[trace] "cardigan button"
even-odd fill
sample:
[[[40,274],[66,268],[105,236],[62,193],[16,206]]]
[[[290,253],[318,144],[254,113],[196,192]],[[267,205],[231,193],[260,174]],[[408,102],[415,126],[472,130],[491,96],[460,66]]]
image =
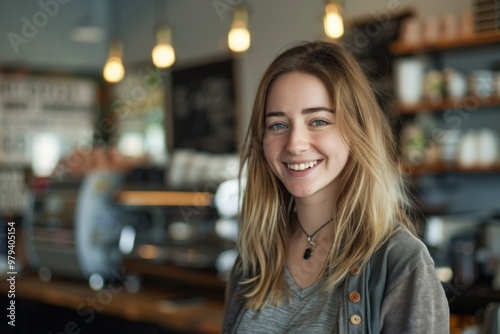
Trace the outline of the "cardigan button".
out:
[[[350,322],[354,325],[359,325],[361,322],[361,317],[359,315],[355,314],[350,317]]]
[[[361,297],[359,293],[355,291],[354,291],[350,293],[349,293],[348,297],[351,302],[356,303],[360,301]]]
[[[361,271],[361,267],[359,266],[355,266],[357,267],[353,267],[350,271],[350,274],[354,276],[355,276],[359,275]]]

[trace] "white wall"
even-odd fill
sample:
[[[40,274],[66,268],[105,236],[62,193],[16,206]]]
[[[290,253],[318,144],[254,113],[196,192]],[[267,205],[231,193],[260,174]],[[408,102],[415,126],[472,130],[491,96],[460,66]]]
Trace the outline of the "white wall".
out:
[[[91,10],[94,20],[107,31],[108,29],[108,6],[106,1],[90,0],[0,0],[0,67],[7,66],[20,68],[62,71],[91,72],[98,73],[106,58],[107,53],[106,38],[100,43],[84,44],[75,42],[70,39],[69,31]],[[10,42],[9,33],[12,39],[13,34],[18,36],[24,41],[18,44]],[[38,3],[48,4],[45,8]],[[36,29],[29,29],[31,24]]]

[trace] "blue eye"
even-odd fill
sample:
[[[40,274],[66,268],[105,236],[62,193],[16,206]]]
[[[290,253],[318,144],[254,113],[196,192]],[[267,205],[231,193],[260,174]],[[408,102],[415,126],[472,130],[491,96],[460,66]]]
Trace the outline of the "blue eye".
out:
[[[285,129],[288,127],[285,124],[281,123],[272,123],[274,124],[270,124],[267,128],[270,130],[272,130],[276,131]]]
[[[311,125],[316,126],[323,126],[329,124],[331,124],[325,120],[321,119],[316,119],[318,120],[313,120],[311,123]]]

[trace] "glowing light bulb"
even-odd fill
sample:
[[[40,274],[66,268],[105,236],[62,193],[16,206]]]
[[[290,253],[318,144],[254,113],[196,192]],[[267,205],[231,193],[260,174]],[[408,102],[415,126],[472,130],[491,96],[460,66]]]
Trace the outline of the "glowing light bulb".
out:
[[[228,35],[228,44],[230,49],[234,52],[243,52],[249,49],[250,45],[250,33],[247,28],[243,26],[244,27],[233,27],[230,31]]]
[[[325,32],[328,37],[336,39],[341,37],[344,33],[344,28],[343,19],[341,15],[341,11],[340,4],[336,3],[328,3],[326,6],[326,13],[324,19],[324,26]]]
[[[109,82],[114,83],[121,81],[123,79],[125,72],[122,62],[122,60],[118,57],[110,57],[107,61],[104,67],[103,72],[104,79]]]
[[[104,79],[108,82],[115,83],[120,81],[124,78],[125,70],[122,61],[122,48],[123,50],[122,44],[118,41],[116,41],[111,44],[108,58],[105,65],[103,69],[103,75]]]
[[[243,52],[249,49],[251,41],[251,38],[247,23],[248,21],[248,12],[247,8],[243,6],[240,6],[234,9],[234,17],[231,29],[228,34],[228,45],[231,51],[236,52]]]
[[[156,67],[161,68],[167,68],[173,65],[175,61],[175,52],[171,42],[171,31],[169,27],[165,26],[161,26],[157,29],[156,38],[156,45],[152,51],[152,60]]]

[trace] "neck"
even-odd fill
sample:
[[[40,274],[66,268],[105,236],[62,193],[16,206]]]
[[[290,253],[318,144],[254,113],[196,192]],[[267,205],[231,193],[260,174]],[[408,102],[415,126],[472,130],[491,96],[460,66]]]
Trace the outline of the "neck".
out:
[[[332,200],[327,203],[305,203],[301,199],[296,199],[296,204],[297,216],[300,221],[302,226],[306,232],[310,235],[320,228],[323,224],[331,219],[335,215],[335,211],[332,205]],[[330,229],[327,225],[323,230]]]

